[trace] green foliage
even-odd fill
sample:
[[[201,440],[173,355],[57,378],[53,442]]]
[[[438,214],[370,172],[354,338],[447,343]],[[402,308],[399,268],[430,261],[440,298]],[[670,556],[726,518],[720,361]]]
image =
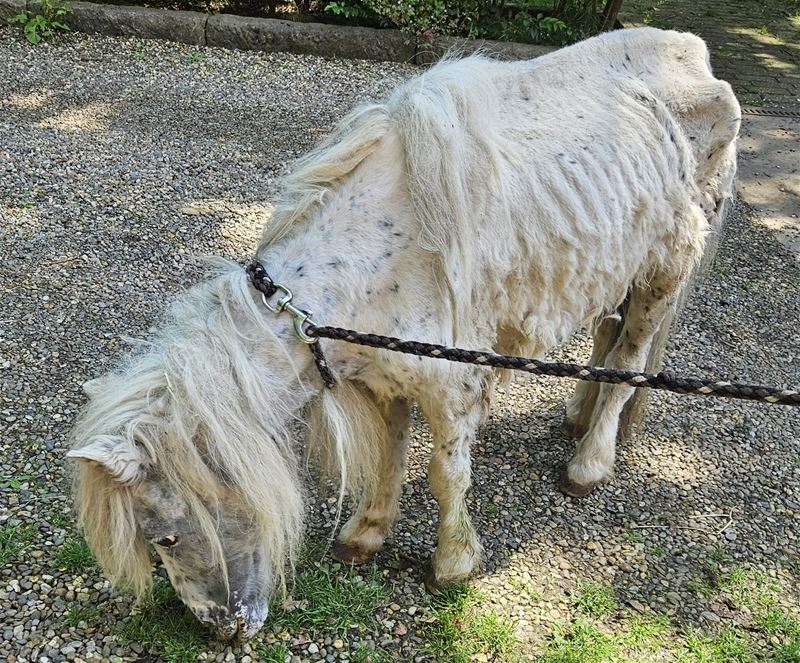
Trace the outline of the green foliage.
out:
[[[335,2],[330,2],[325,6],[324,10],[335,15],[342,16],[348,18],[359,18],[370,17],[374,14],[368,8],[360,4],[352,3],[346,0]]]
[[[479,659],[500,662],[520,661],[519,644],[512,625],[494,612],[480,609],[481,594],[465,585],[457,585],[448,588],[434,600],[434,614],[437,620],[428,627],[428,651],[438,663],[465,663]]]
[[[32,44],[37,44],[43,41],[54,41],[59,31],[66,31],[70,28],[63,22],[63,18],[72,11],[65,0],[38,0],[34,11],[25,11],[12,18],[10,22],[20,24],[27,40]]]
[[[200,654],[207,649],[209,635],[203,626],[179,600],[168,582],[157,577],[151,598],[141,605],[140,611],[125,622],[118,624],[114,630],[117,636],[125,643],[135,643],[145,646],[150,653],[158,656],[158,660],[168,663],[196,663]]]
[[[86,542],[82,539],[71,539],[64,542],[57,552],[54,561],[58,568],[66,570],[70,573],[77,574],[83,573],[96,569],[96,564],[94,558]]]
[[[449,35],[561,45],[571,43],[596,32],[599,27],[599,17],[604,5],[598,0],[522,0],[512,3],[501,0],[335,0],[326,5],[325,10],[339,16],[360,18],[365,17],[380,19],[405,31],[428,39],[436,35]]]

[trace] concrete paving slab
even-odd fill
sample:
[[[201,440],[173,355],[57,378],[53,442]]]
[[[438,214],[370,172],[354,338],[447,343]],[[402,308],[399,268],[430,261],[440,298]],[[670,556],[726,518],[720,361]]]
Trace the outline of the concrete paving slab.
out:
[[[739,146],[739,166],[738,191],[743,200],[753,206],[757,212],[757,219],[760,224],[775,231],[779,241],[789,248],[800,262],[800,176],[800,118],[744,115]]]

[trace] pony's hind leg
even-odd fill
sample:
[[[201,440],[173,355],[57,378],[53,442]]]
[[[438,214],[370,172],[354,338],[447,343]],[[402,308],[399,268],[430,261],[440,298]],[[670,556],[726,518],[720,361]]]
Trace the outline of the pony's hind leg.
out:
[[[470,447],[476,436],[482,413],[482,377],[479,370],[472,369],[450,383],[461,385],[461,389],[443,393],[439,392],[420,404],[431,427],[433,439],[433,448],[428,470],[429,485],[439,507],[439,523],[437,545],[432,558],[431,571],[426,579],[427,588],[434,592],[449,584],[466,579],[478,566],[482,555],[482,546],[471,522],[465,501],[471,478]]]
[[[588,494],[598,483],[609,478],[613,471],[616,441],[620,415],[634,388],[627,385],[615,385],[603,384],[599,387],[589,429],[579,442],[577,452],[567,467],[567,474],[561,487],[566,494],[577,497]],[[622,331],[604,363],[606,367],[637,371],[644,368],[652,340],[682,284],[682,279],[670,273],[658,272],[647,285],[636,286],[632,289],[627,310],[624,317]]]
[[[405,469],[410,413],[410,404],[401,398],[378,405],[386,426],[386,434],[378,450],[378,472],[365,485],[356,511],[343,527],[334,546],[333,553],[341,562],[358,564],[364,563],[380,549],[397,517],[399,497]]]

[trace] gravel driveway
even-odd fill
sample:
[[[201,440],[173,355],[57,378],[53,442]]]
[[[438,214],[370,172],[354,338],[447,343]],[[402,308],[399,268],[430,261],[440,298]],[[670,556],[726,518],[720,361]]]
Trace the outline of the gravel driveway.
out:
[[[193,48],[160,42],[72,35],[55,46],[30,47],[11,29],[0,29],[0,529],[4,563],[0,575],[0,660],[177,660],[162,648],[121,635],[136,613],[127,597],[113,595],[95,568],[79,569],[69,555],[78,540],[69,509],[64,440],[83,398],[80,383],[107,370],[127,349],[123,336],[146,336],[171,296],[204,275],[197,255],[217,254],[245,261],[266,218],[278,176],[356,102],[377,97],[414,72],[411,66]],[[519,378],[504,392],[476,450],[471,508],[487,554],[477,608],[512,625],[516,657],[543,655],[586,607],[580,601],[590,583],[609,588],[614,604],[597,628],[608,634],[645,616],[664,616],[672,629],[698,628],[711,636],[730,626],[747,630],[753,657],[767,657],[783,636],[747,627],[756,608],[725,599],[731,568],[768,582],[774,606],[795,618],[800,597],[800,507],[799,419],[797,409],[655,393],[642,432],[622,445],[616,480],[583,500],[565,499],[555,485],[573,444],[558,431],[569,384],[558,380]],[[732,211],[715,266],[689,302],[666,361],[673,370],[783,386],[800,385],[800,263],[739,204]],[[383,593],[373,618],[344,630],[326,626],[265,629],[259,642],[235,650],[206,639],[199,658],[250,661],[280,652],[279,660],[364,660],[365,642],[373,659],[428,660],[442,614],[421,588],[421,567],[434,545],[436,513],[424,479],[428,428],[418,422],[397,532],[376,562]],[[310,505],[310,540],[320,542],[330,535],[333,513],[326,495]],[[560,355],[585,362],[590,352],[586,337],[577,337]],[[655,660],[667,660],[679,637],[676,630]],[[283,649],[258,648],[275,640]]]

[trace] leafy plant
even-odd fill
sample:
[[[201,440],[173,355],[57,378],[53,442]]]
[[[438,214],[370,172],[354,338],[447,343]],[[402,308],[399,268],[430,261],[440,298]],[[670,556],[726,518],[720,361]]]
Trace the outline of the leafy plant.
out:
[[[357,18],[369,16],[372,13],[363,5],[350,2],[346,0],[330,2],[325,6],[324,10],[335,15],[350,18]]]
[[[43,41],[52,41],[56,38],[58,31],[66,31],[70,28],[63,22],[63,18],[71,12],[70,8],[66,0],[39,0],[35,6],[35,11],[25,11],[12,18],[10,22],[21,24],[26,40],[32,44],[37,44]]]

